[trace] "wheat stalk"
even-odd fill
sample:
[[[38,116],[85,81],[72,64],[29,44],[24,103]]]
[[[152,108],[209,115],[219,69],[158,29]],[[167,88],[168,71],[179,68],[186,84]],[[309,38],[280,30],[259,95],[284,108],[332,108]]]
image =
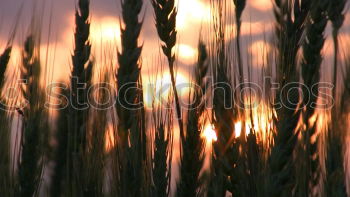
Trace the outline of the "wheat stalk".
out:
[[[19,111],[23,118],[20,160],[18,168],[18,187],[16,196],[31,196],[37,193],[39,187],[43,165],[42,157],[43,153],[43,135],[46,129],[45,116],[43,106],[39,104],[45,102],[44,98],[40,89],[39,83],[40,71],[39,49],[37,47],[38,44],[33,36],[28,36],[25,42],[22,58],[22,64],[21,77],[27,81],[22,87],[22,92],[23,96],[28,102],[24,109]]]
[[[336,87],[337,82],[338,66],[338,62],[339,44],[338,37],[339,31],[344,22],[345,18],[344,11],[347,0],[333,0],[329,2],[328,13],[328,17],[332,24],[332,34],[334,49],[334,53],[333,64],[334,68],[333,73],[333,83]],[[336,96],[336,88],[333,88],[333,92],[332,93],[334,99]]]
[[[176,22],[177,10],[175,6],[175,0],[152,0],[152,4],[154,9],[156,25],[157,30],[159,38],[163,42],[162,46],[163,54],[167,57],[171,80],[172,88],[174,93],[176,113],[179,126],[180,134],[180,138],[183,139],[184,135],[183,123],[179,98],[176,87],[175,73],[174,64],[175,60],[175,56],[172,51],[176,43],[177,33],[176,26]]]
[[[213,143],[213,147],[211,167],[211,175],[208,187],[208,196],[225,196],[227,191],[233,191],[236,186],[235,179],[231,179],[232,175],[236,173],[236,169],[233,168],[238,160],[237,148],[239,147],[234,138],[234,128],[233,124],[236,119],[236,112],[232,102],[234,101],[233,96],[233,92],[231,84],[231,73],[229,61],[229,57],[227,53],[225,31],[226,33],[225,25],[226,27],[225,21],[227,1],[211,1],[211,6],[215,12],[213,18],[214,19],[213,23],[215,39],[210,48],[211,63],[214,87],[213,88],[213,101],[212,120],[217,136],[217,142]],[[232,195],[236,195],[235,191]]]
[[[303,196],[307,195],[314,196],[318,195],[314,192],[319,183],[320,173],[320,169],[318,149],[318,136],[316,132],[317,121],[311,125],[310,119],[315,113],[315,108],[314,104],[317,102],[318,94],[318,84],[320,80],[320,68],[322,61],[322,56],[321,51],[325,42],[324,33],[327,23],[326,10],[328,6],[328,1],[319,1],[314,3],[311,9],[308,23],[306,27],[306,35],[303,47],[303,57],[301,65],[302,67],[302,75],[306,88],[303,89],[303,96],[304,94],[303,102],[305,109],[303,116],[304,123],[306,127],[304,132],[302,132],[303,138],[301,144],[301,157],[304,157],[300,163],[302,163],[301,169],[305,170],[305,173],[298,179],[296,195]],[[316,140],[311,140],[314,136]],[[309,94],[311,90],[313,93]]]
[[[332,122],[327,126],[329,127],[326,138],[326,147],[327,145],[326,154],[326,165],[324,181],[324,196],[332,195],[338,197],[347,196],[346,177],[347,169],[344,169],[345,155],[346,147],[346,137],[348,136],[347,127],[343,125],[346,123],[350,110],[350,105],[349,101],[350,95],[350,56],[346,55],[345,68],[343,81],[344,87],[340,100],[340,105],[334,106],[331,112],[331,120],[337,120]]]
[[[160,197],[165,197],[169,196],[170,192],[170,186],[172,165],[171,164],[172,160],[173,148],[173,133],[172,110],[162,112],[162,109],[154,108],[152,119],[154,126],[155,131],[154,132],[154,146],[152,160],[152,175],[153,185],[152,189],[151,196]]]
[[[107,88],[96,92],[95,98],[97,99],[96,109],[92,110],[92,115],[93,117],[89,123],[89,127],[87,137],[87,144],[86,151],[84,155],[84,161],[85,165],[84,174],[86,181],[86,188],[84,192],[86,196],[94,196],[98,197],[104,195],[103,191],[104,191],[105,164],[106,160],[105,153],[105,133],[107,128],[108,120],[108,110],[104,109],[107,105],[108,107],[110,103],[102,104],[100,103],[105,103],[110,95],[107,95],[106,89],[110,92],[109,88],[106,84],[109,82],[108,75],[109,71],[101,69],[102,73],[106,73],[99,78],[98,88]]]
[[[5,73],[7,66],[9,62],[10,57],[12,49],[12,46],[8,46],[1,55],[0,58],[0,87],[2,87],[5,80]]]
[[[90,0],[79,0],[75,13],[74,52],[72,56],[72,65],[73,63],[71,74],[71,98],[70,102],[73,107],[70,107],[70,115],[71,125],[69,133],[68,152],[68,161],[67,168],[68,172],[67,183],[69,195],[82,195],[84,189],[83,170],[84,169],[83,156],[86,146],[86,139],[87,125],[89,112],[87,89],[83,88],[85,87],[89,88],[90,86],[92,74],[93,64],[90,60],[91,46],[89,39],[90,30],[89,13],[89,8]],[[85,89],[82,92],[81,89]]]
[[[5,106],[4,104],[5,102],[1,95],[0,96],[0,124],[2,125],[0,129],[0,174],[2,174],[0,181],[0,193],[8,196],[13,195],[11,192],[11,176],[10,172],[11,168],[10,143],[10,132],[8,124],[8,119]],[[5,50],[0,57],[0,94],[1,94],[3,90],[3,86],[5,79],[5,73],[7,68],[11,53],[12,47],[8,46]]]
[[[188,118],[187,123],[186,134],[183,141],[181,141],[181,151],[180,174],[180,180],[177,187],[177,196],[181,197],[184,196],[201,196],[201,181],[200,172],[203,166],[204,159],[205,139],[202,138],[201,134],[203,131],[205,120],[201,120],[204,110],[206,86],[205,78],[208,70],[208,66],[206,63],[207,55],[206,47],[201,41],[198,46],[198,61],[197,66],[195,72],[195,82],[197,86],[195,86],[195,90],[193,93],[193,99],[192,105],[188,111]]]
[[[277,102],[285,104],[275,108],[277,117],[274,117],[276,128],[276,132],[274,135],[274,145],[271,150],[271,154],[268,161],[269,169],[269,174],[266,186],[266,195],[271,196],[280,196],[289,195],[293,190],[295,183],[293,155],[297,141],[297,135],[296,130],[300,115],[300,111],[294,103],[299,103],[299,92],[294,90],[299,86],[295,82],[297,82],[298,76],[296,65],[296,61],[297,53],[300,47],[305,26],[305,21],[308,15],[310,6],[310,1],[304,0],[303,1],[275,0],[274,10],[276,21],[276,31],[278,56],[277,57],[277,74],[280,87],[285,87],[287,91],[278,91],[276,95]],[[290,84],[286,87],[284,86]]]
[[[65,173],[67,170],[67,158],[69,130],[69,112],[68,103],[61,103],[59,113],[55,125],[57,126],[55,138],[57,141],[57,148],[55,149],[54,156],[53,161],[54,159],[55,164],[51,178],[52,181],[50,191],[50,195],[53,197],[58,197],[63,196],[60,194],[65,194],[67,187],[65,180],[67,178]],[[63,95],[67,98],[69,98],[69,90],[65,89],[59,94]]]
[[[274,0],[274,11],[276,22],[276,35],[277,41],[276,47],[278,52],[277,63],[278,64],[277,68],[278,82],[280,82],[281,88],[287,82],[294,79],[288,79],[295,77],[296,73],[296,61],[297,53],[299,49],[302,42],[303,36],[302,36],[305,28],[305,24],[309,11],[311,1],[307,0],[298,1],[286,0]]]
[[[243,67],[242,62],[240,41],[241,27],[241,17],[244,9],[246,5],[246,0],[233,0],[233,1],[235,5],[235,10],[236,18],[235,16],[236,22],[236,26],[237,24],[236,31],[236,39],[237,55],[239,75],[239,81],[242,85],[244,81]]]
[[[122,0],[122,18],[125,26],[121,28],[121,50],[118,54],[118,59],[119,65],[116,77],[118,90],[116,110],[118,117],[118,132],[120,143],[118,150],[119,173],[120,179],[118,180],[119,186],[119,196],[139,196],[146,195],[144,186],[145,176],[143,166],[146,161],[145,154],[146,148],[145,125],[145,119],[143,111],[143,106],[135,106],[142,98],[142,85],[140,74],[141,70],[141,62],[140,60],[142,49],[138,42],[143,22],[138,20],[143,6],[143,0]]]

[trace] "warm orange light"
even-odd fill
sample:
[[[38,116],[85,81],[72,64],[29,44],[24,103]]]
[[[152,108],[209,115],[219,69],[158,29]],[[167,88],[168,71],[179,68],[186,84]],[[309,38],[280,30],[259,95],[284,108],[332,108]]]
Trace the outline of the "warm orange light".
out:
[[[113,126],[114,125],[110,124],[107,129],[105,133],[105,151],[108,152],[112,150],[115,146],[116,142],[115,137]]]
[[[178,52],[179,59],[185,63],[189,63],[189,64],[193,63],[196,58],[197,54],[197,51],[195,49],[188,45],[182,44],[180,44],[175,46],[177,54]]]
[[[146,76],[143,83],[144,97],[144,104],[147,109],[151,109],[152,107],[157,106],[164,104],[167,104],[168,97],[172,89],[171,79],[170,74],[167,72],[161,75],[154,75]],[[176,85],[179,87],[183,87],[180,85],[184,84],[188,84],[189,83],[189,79],[185,75],[181,73],[177,73],[176,76]],[[189,94],[190,88],[188,87],[184,87],[186,88],[177,88],[179,97],[185,96]]]
[[[242,123],[243,122],[239,121],[234,124],[235,132],[235,136],[236,138],[240,136],[241,135],[242,127]],[[245,132],[247,136],[250,132],[250,126],[247,124],[245,124]]]
[[[216,132],[213,125],[209,124],[207,124],[204,129],[202,135],[202,137],[206,139],[208,143],[210,143],[214,141],[217,141],[217,137]]]
[[[111,18],[112,17],[107,17],[99,20],[94,20],[93,22],[92,20],[90,33],[92,42],[93,41],[95,41],[95,43],[99,43],[101,40],[107,42],[117,41],[120,40],[120,36],[121,34],[120,30],[120,26],[117,19]]]
[[[239,120],[239,122],[235,123],[235,137],[239,137],[242,129],[242,124]]]
[[[210,5],[206,4],[199,0],[189,0],[181,1],[183,0],[178,0],[177,3],[178,7],[177,22],[176,27],[177,25],[177,29],[184,29],[190,26],[188,25],[192,23],[194,22],[198,23],[207,22],[210,20]]]

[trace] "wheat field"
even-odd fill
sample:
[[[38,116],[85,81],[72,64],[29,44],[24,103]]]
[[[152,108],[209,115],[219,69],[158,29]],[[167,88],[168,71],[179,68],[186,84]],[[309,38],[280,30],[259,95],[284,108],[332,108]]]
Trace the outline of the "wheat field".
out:
[[[67,0],[60,2],[40,0],[21,1],[0,0],[0,197],[110,197],[345,197],[350,195],[350,6],[348,0],[94,0]]]

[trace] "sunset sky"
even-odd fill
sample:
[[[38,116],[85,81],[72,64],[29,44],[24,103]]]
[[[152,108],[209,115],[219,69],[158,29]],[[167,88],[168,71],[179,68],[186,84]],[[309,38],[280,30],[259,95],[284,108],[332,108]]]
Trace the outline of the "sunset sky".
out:
[[[7,40],[12,28],[16,21],[16,16],[23,4],[16,40],[16,45],[22,43],[28,28],[33,11],[33,7],[36,7],[38,14],[42,8],[44,15],[43,30],[42,49],[45,53],[47,47],[48,33],[51,15],[51,32],[49,40],[49,57],[51,64],[54,62],[54,81],[65,77],[69,74],[71,62],[70,58],[73,48],[74,16],[75,0],[69,0],[54,1],[50,0],[30,0],[26,1],[20,0],[0,0],[2,5],[0,9],[0,49],[2,50]],[[183,75],[183,78],[187,78],[196,58],[196,47],[198,42],[198,38],[201,30],[203,35],[210,31],[210,26],[211,12],[209,0],[178,0],[178,12],[177,21],[178,37],[177,52],[179,69],[179,73]],[[249,52],[253,53],[253,66],[260,67],[257,61],[262,62],[262,53],[272,48],[264,42],[264,37],[269,43],[273,27],[274,18],[272,10],[273,6],[271,0],[247,0],[248,4],[243,14],[242,29],[242,45],[243,57],[247,57]],[[93,54],[98,61],[102,54],[108,53],[111,59],[115,59],[114,53],[119,43],[120,32],[119,28],[120,6],[120,0],[91,0],[91,40],[93,48]],[[145,18],[140,43],[144,43],[144,48],[142,58],[143,71],[145,75],[153,72],[155,63],[159,61],[159,41],[154,26],[153,11],[149,1],[145,1],[144,10]],[[332,47],[331,40],[328,39],[325,45],[324,54],[327,59],[332,56]],[[345,24],[341,31],[344,32],[350,32],[350,14],[347,14]],[[16,58],[12,58],[12,63],[16,64]],[[342,40],[347,39],[346,36],[340,36]],[[329,37],[330,33],[329,28],[326,34]],[[230,28],[230,23],[226,26]]]
[[[74,17],[77,0],[0,0],[0,54],[3,52],[12,30],[18,21],[18,27],[14,44],[14,48],[11,58],[7,75],[12,77],[15,70],[19,74],[18,68],[21,64],[21,49],[24,41],[28,34],[33,13],[37,14],[36,19],[42,19],[41,57],[42,65],[48,64],[42,74],[50,82],[68,82],[71,71],[72,62],[71,57],[74,47],[74,28],[75,24]],[[192,72],[197,59],[197,45],[201,34],[206,45],[213,39],[212,12],[209,0],[175,0],[178,8],[177,25],[178,36],[175,50],[177,70],[176,83],[190,82],[193,77]],[[263,64],[266,60],[264,55],[273,50],[272,42],[274,30],[273,0],[247,0],[247,4],[242,17],[241,40],[243,64],[247,70],[247,62],[251,60],[253,81],[261,80],[259,75]],[[90,12],[91,20],[90,39],[92,46],[92,52],[91,56],[94,60],[96,67],[103,67],[111,69],[114,75],[118,66],[117,59],[117,53],[120,43],[121,0],[90,0]],[[155,26],[153,9],[149,0],[144,0],[143,14],[144,20],[139,44],[143,46],[141,61],[145,107],[150,111],[152,104],[151,95],[164,84],[170,84],[170,77],[165,59],[161,49]],[[245,126],[247,134],[250,130],[250,126],[259,131],[270,130],[272,123],[268,122],[270,119],[264,105],[259,108],[255,109],[252,123],[247,123],[240,121],[234,122],[237,138]],[[329,23],[325,35],[327,39],[323,48],[324,60],[321,67],[321,82],[330,81],[332,72],[333,45],[331,37],[331,26]],[[350,14],[348,5],[345,13],[346,18],[339,35],[340,45],[340,53],[349,52],[350,48],[347,49],[343,46],[350,46]],[[206,139],[216,141],[215,129],[209,121],[205,125],[203,134]],[[234,46],[235,37],[233,33],[228,33],[226,41],[228,45]],[[226,25],[227,31],[235,31],[234,17]],[[179,147],[179,136],[175,135],[175,146]],[[176,150],[173,155],[179,159],[180,151]],[[106,138],[111,136],[112,126],[106,134]],[[107,143],[105,149],[109,149],[115,144]],[[181,96],[189,96],[188,92],[179,92]],[[160,73],[160,65],[164,65],[164,73]],[[153,83],[155,89],[150,88],[147,83]],[[173,129],[177,131],[179,127],[175,124]],[[326,118],[320,120],[324,125]],[[233,0],[226,0],[230,2],[233,7]],[[344,58],[341,54],[339,58]]]

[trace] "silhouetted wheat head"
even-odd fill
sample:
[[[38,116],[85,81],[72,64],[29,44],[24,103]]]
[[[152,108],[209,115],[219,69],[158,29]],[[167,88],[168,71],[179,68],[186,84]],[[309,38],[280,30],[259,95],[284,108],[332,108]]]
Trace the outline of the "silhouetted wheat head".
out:
[[[40,88],[40,54],[38,46],[39,46],[37,35],[29,35],[24,44],[22,55],[22,59],[21,76],[25,81],[22,87],[22,92],[23,96],[26,101],[26,106],[18,111],[22,116],[22,128],[21,149],[18,170],[18,187],[16,195],[23,196],[31,196],[37,193],[41,179],[43,167],[44,135],[47,129],[45,118],[45,113],[44,106],[40,105],[46,101]]]
[[[93,64],[90,60],[91,46],[89,39],[90,32],[89,11],[89,0],[79,0],[75,13],[74,51],[72,57],[72,63],[70,91],[70,103],[71,105],[69,115],[70,113],[70,123],[68,147],[68,176],[67,178],[69,190],[68,188],[69,195],[83,195],[85,185],[84,184],[83,174],[84,164],[83,159],[86,146],[86,135],[88,124],[89,111],[87,106],[88,100],[87,90],[83,87],[91,87],[91,83]],[[79,90],[84,89],[83,92]]]
[[[139,45],[139,40],[142,24],[139,18],[143,5],[143,0],[124,0],[121,2],[122,8],[122,17],[124,25],[121,29],[121,49],[118,53],[118,61],[119,65],[116,76],[118,93],[117,98],[116,112],[118,117],[118,134],[119,140],[117,143],[118,160],[119,164],[118,168],[119,172],[118,189],[119,196],[142,196],[147,194],[146,182],[144,182],[145,172],[143,168],[147,161],[145,157],[146,148],[145,121],[142,106],[134,106],[142,100],[143,94],[137,88],[142,87],[142,83],[140,75],[141,69],[141,58],[142,46]]]
[[[175,5],[175,0],[152,0],[152,3],[155,15],[156,27],[159,37],[162,42],[162,50],[168,61],[168,63],[170,74],[172,87],[175,100],[175,106],[177,118],[179,126],[180,134],[180,138],[184,138],[184,128],[180,103],[179,98],[176,87],[176,83],[175,78],[176,80],[174,64],[175,60],[175,54],[173,53],[173,49],[176,43],[177,37],[176,23],[177,9]]]

